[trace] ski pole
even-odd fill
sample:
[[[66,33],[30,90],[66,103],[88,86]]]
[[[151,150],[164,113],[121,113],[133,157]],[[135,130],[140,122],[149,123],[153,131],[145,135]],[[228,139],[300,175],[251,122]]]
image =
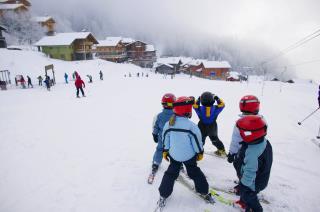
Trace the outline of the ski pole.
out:
[[[303,122],[310,117],[318,110],[320,109],[320,107],[319,107],[314,111],[301,121],[297,123],[299,124],[297,125],[301,125],[302,123]]]

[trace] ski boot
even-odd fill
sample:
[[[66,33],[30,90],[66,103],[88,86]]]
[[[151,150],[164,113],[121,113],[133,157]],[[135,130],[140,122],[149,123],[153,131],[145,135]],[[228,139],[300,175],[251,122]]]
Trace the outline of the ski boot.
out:
[[[201,195],[205,201],[211,204],[214,204],[215,202],[214,198],[212,197],[211,193],[209,193],[205,195],[201,194]]]
[[[219,157],[226,157],[227,155],[224,149],[220,149],[222,150],[217,150],[213,153]]]
[[[234,186],[233,191],[233,193],[234,193],[238,196],[240,196],[240,187],[241,186],[238,185]]]
[[[240,209],[242,210],[240,211],[246,211],[246,204],[239,199],[240,200],[238,200],[234,202],[234,206]]]
[[[154,174],[158,171],[159,165],[157,164],[152,164],[152,173]]]
[[[157,202],[157,204],[160,209],[161,212],[164,207],[165,207],[166,203],[166,198],[160,196],[160,198]]]

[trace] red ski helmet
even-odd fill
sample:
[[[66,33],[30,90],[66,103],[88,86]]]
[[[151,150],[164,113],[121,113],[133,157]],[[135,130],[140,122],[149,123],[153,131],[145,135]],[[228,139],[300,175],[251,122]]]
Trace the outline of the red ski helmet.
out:
[[[164,108],[168,109],[172,109],[173,107],[173,103],[174,103],[176,99],[175,95],[174,95],[171,93],[167,93],[162,97],[162,101],[161,102]]]
[[[264,137],[267,133],[267,126],[265,122],[260,116],[254,115],[249,115],[241,118],[237,121],[236,125],[240,132],[240,135],[245,143],[253,143],[258,139]]]
[[[239,103],[240,111],[244,113],[257,114],[259,113],[259,109],[260,103],[259,99],[256,96],[252,95],[247,95],[242,97]]]
[[[190,118],[192,114],[192,105],[194,104],[194,100],[192,98],[183,96],[184,97],[180,97],[173,103],[174,107],[173,110],[176,115],[181,116],[189,117]]]

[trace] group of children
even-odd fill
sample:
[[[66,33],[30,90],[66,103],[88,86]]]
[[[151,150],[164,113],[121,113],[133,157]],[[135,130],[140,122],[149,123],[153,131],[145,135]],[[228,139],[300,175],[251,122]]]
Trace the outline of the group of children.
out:
[[[266,139],[267,131],[267,124],[261,115],[258,115],[260,104],[258,98],[252,95],[244,96],[240,101],[239,106],[242,113],[233,130],[232,139],[228,155],[226,153],[225,148],[218,136],[218,131],[216,119],[225,106],[224,101],[220,98],[210,92],[204,92],[196,101],[194,97],[181,97],[177,98],[172,94],[165,94],[162,98],[163,111],[156,116],[153,126],[153,139],[157,143],[157,147],[153,157],[152,171],[156,173],[163,158],[171,163],[170,164],[163,177],[159,188],[160,196],[158,203],[160,207],[164,206],[167,198],[171,195],[175,181],[178,177],[183,163],[186,168],[188,176],[194,181],[196,191],[201,195],[209,202],[215,202],[209,191],[209,186],[205,176],[201,170],[197,165],[197,161],[203,160],[204,146],[206,137],[209,137],[213,145],[217,147],[216,155],[221,156],[227,156],[228,162],[233,164],[240,182],[235,188],[236,193],[240,196],[240,200],[236,203],[247,211],[259,212],[263,210],[256,195],[264,189],[268,184],[273,157],[272,148],[270,142]],[[198,126],[190,120],[192,113],[192,107],[199,118]]]

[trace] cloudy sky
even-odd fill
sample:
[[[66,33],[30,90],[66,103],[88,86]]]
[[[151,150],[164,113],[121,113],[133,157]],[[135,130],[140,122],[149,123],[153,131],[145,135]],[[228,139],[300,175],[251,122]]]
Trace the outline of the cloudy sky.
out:
[[[130,36],[146,40],[155,44],[160,51],[169,43],[179,42],[188,49],[189,43],[195,50],[201,40],[205,42],[214,42],[235,43],[243,49],[257,47],[257,54],[263,55],[262,51],[268,51],[267,58],[315,31],[320,28],[320,0],[193,0],[74,0],[31,0],[34,13],[41,15],[48,14],[53,16],[58,22],[58,28],[62,31],[78,30],[85,28],[95,33],[100,39],[106,36]],[[319,37],[296,49],[280,58],[285,65],[291,64],[290,70],[294,68],[299,76],[305,76],[309,77],[317,74],[316,78],[320,78],[320,62],[312,63],[293,67],[292,65],[303,63],[309,61],[320,60],[320,35]],[[247,52],[241,50],[239,54]]]

